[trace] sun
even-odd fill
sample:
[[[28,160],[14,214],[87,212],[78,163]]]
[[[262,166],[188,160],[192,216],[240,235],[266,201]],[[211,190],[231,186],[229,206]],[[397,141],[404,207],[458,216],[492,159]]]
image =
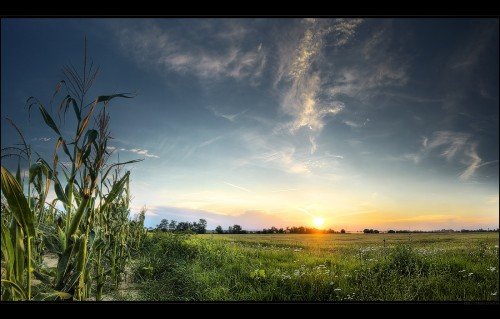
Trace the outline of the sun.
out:
[[[314,217],[313,219],[313,223],[315,227],[322,227],[324,224],[324,218],[318,217]]]

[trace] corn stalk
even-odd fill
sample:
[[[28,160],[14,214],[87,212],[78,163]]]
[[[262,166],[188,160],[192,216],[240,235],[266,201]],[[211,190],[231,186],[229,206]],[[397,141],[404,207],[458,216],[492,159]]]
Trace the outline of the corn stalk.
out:
[[[5,199],[2,203],[1,235],[2,267],[6,269],[2,275],[2,300],[49,300],[60,299],[85,300],[95,291],[97,300],[101,300],[106,283],[109,278],[116,289],[129,259],[129,247],[139,248],[144,229],[144,218],[134,221],[129,220],[129,184],[130,172],[120,173],[123,166],[140,160],[111,164],[107,163],[111,154],[107,146],[110,136],[108,131],[109,117],[105,110],[113,98],[131,98],[128,94],[101,95],[86,104],[86,96],[98,72],[91,62],[87,64],[86,43],[82,74],[71,66],[64,67],[63,72],[66,78],[57,85],[53,98],[65,87],[66,93],[58,109],[59,120],[67,114],[68,109],[72,108],[77,124],[72,137],[68,140],[62,134],[59,126],[41,102],[32,96],[28,100],[28,108],[37,107],[45,123],[57,136],[51,164],[39,155],[35,163],[31,164],[32,154],[19,129],[12,123],[21,136],[24,148],[10,147],[7,156],[14,155],[16,150],[19,158],[28,161],[29,177],[26,182],[20,177],[20,163],[15,177],[5,168],[1,166],[1,193]],[[57,267],[49,268],[42,262],[46,254],[57,256]],[[64,156],[71,164],[69,168],[61,164],[58,156]],[[47,196],[52,187],[57,198],[48,203]],[[33,276],[41,282],[33,293]],[[55,206],[60,201],[64,209],[60,211]],[[61,171],[64,176],[62,183],[59,177]],[[26,193],[22,187],[27,184]]]

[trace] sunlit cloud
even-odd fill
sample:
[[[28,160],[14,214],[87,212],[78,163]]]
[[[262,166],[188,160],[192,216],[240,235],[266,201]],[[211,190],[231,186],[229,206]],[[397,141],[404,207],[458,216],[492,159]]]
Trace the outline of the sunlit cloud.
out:
[[[159,156],[154,154],[152,154],[148,151],[150,150],[135,148],[129,149],[123,148],[119,148],[112,146],[107,146],[107,149],[111,151],[119,151],[135,153],[135,154],[142,155],[149,158],[159,158]]]
[[[500,196],[498,194],[496,195],[489,196],[488,200],[487,198],[487,202],[488,204],[497,205],[498,207],[499,201]]]
[[[280,62],[279,74],[276,83],[286,88],[281,104],[281,108],[284,113],[292,117],[292,121],[278,127],[278,131],[284,129],[293,135],[303,128],[308,129],[309,140],[311,144],[311,155],[318,149],[315,140],[323,128],[327,117],[335,115],[341,112],[345,106],[342,102],[326,98],[319,98],[325,91],[323,86],[321,70],[313,65],[324,59],[323,55],[324,41],[326,36],[333,34],[336,40],[335,46],[344,46],[355,35],[357,27],[362,23],[362,19],[345,19],[325,20],[308,19],[303,21],[305,28],[296,48],[291,54],[284,54]]]
[[[53,138],[49,137],[34,137],[36,138],[32,138],[31,141],[36,141],[47,142],[51,140]]]

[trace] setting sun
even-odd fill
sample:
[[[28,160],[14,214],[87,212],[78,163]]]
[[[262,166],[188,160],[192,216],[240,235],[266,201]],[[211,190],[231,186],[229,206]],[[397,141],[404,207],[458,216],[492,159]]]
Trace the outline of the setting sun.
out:
[[[324,224],[324,218],[319,217],[315,217],[314,219],[313,217],[313,223],[315,227],[322,227]]]

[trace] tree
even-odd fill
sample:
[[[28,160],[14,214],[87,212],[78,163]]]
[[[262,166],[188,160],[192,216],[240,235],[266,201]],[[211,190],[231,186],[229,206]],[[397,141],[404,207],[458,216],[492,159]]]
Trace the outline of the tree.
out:
[[[162,219],[160,223],[157,227],[157,229],[164,232],[168,230],[169,226],[168,220],[166,219]]]
[[[223,234],[224,232],[221,226],[219,224],[215,229],[216,233],[219,234]]]
[[[170,224],[169,225],[169,229],[170,231],[174,231],[176,230],[177,222],[175,220],[171,220]]]
[[[243,231],[242,227],[239,225],[236,224],[231,227],[231,225],[228,229],[228,232],[232,234],[239,234],[246,233],[246,231]]]
[[[341,229],[340,233],[343,234],[347,233],[346,232],[345,229]]]
[[[198,234],[202,234],[206,233],[206,231],[207,221],[204,219],[199,219],[199,222],[197,223],[193,223],[193,227],[192,228],[194,232]]]
[[[395,231],[393,230],[389,230],[388,233],[395,233]]]
[[[192,226],[189,222],[180,222],[177,224],[176,231],[182,232],[185,232],[190,230]]]

